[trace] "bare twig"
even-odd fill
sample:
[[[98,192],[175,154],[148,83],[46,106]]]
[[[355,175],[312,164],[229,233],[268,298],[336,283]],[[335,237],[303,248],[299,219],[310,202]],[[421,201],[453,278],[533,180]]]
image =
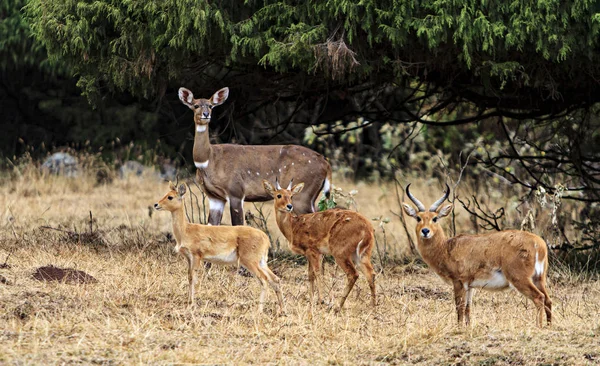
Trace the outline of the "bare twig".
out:
[[[483,209],[474,194],[472,197],[473,201],[467,199],[466,203],[457,197],[457,199],[461,204],[465,210],[485,223],[478,225],[485,230],[491,230],[502,231],[499,221],[505,214],[503,206],[491,214],[489,208]],[[471,203],[475,206],[472,208]]]
[[[405,232],[409,243],[409,247],[412,255],[416,255],[417,253],[414,241],[408,229],[404,215],[403,209],[400,209],[400,214],[392,212],[395,216],[398,216]],[[399,207],[402,207],[402,202],[404,198],[404,191],[402,188],[402,198],[401,198],[398,187],[402,187],[400,183],[396,177],[394,177],[395,184],[396,196]]]

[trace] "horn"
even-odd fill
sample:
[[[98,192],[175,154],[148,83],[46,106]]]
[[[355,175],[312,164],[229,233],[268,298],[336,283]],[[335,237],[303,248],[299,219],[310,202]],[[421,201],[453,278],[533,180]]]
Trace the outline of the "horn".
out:
[[[289,183],[288,188],[287,186],[287,190],[291,190],[292,189],[293,179],[294,178],[292,178]]]
[[[438,208],[449,196],[450,189],[447,183],[446,184],[446,191],[442,197],[438,200],[435,202],[433,204],[428,211],[435,212]]]
[[[425,208],[423,204],[416,198],[410,193],[409,188],[411,184],[409,183],[406,188],[406,191],[407,195],[415,205],[416,205],[420,212],[424,212],[425,210]]]
[[[278,181],[278,177],[276,177],[276,189],[278,190],[282,189]]]

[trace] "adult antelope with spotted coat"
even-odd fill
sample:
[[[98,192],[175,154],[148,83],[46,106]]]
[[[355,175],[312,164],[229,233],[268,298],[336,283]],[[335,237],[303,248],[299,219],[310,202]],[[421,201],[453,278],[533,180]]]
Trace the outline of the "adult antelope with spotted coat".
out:
[[[547,324],[551,324],[552,302],[545,287],[548,268],[548,250],[545,241],[533,233],[517,230],[509,230],[479,235],[459,235],[448,239],[439,221],[452,212],[453,204],[440,208],[441,204],[448,198],[450,190],[446,183],[446,193],[427,210],[423,204],[409,192],[410,183],[406,188],[406,193],[419,211],[404,203],[402,205],[405,213],[416,220],[417,249],[425,262],[444,280],[453,285],[455,302],[459,326],[465,318],[465,324],[470,325],[470,311],[474,288],[496,291],[513,287],[535,303],[536,311],[536,322],[539,327],[543,327],[543,314],[545,310]]]
[[[296,145],[263,145],[211,144],[208,129],[213,108],[223,103],[228,97],[229,91],[227,87],[221,89],[208,99],[195,99],[191,91],[182,87],[179,91],[179,99],[194,112],[195,134],[193,149],[194,164],[197,168],[196,176],[209,200],[209,224],[220,225],[225,204],[229,202],[232,225],[243,225],[243,202],[263,202],[271,199],[262,186],[262,180],[277,176],[290,180],[294,178],[305,182],[305,189],[296,199],[296,212],[301,213],[315,212],[314,203],[322,189],[328,198],[331,187],[331,167],[324,157],[310,149]]]

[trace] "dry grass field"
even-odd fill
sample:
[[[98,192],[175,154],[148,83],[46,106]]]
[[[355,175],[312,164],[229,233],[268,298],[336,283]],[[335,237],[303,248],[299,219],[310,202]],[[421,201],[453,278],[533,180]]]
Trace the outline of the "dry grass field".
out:
[[[373,259],[377,272],[378,307],[370,309],[367,282],[361,277],[341,313],[337,314],[320,305],[311,313],[308,297],[307,273],[301,258],[279,254],[269,265],[282,279],[287,315],[276,318],[275,295],[269,291],[264,314],[256,314],[260,285],[255,279],[238,274],[236,268],[215,266],[200,273],[195,308],[188,308],[186,262],[172,252],[170,213],[149,211],[148,207],[164,195],[168,186],[149,175],[97,186],[92,178],[71,179],[25,172],[13,179],[4,179],[0,186],[0,364],[239,364],[243,363],[324,364],[366,364],[583,365],[600,363],[600,281],[583,279],[563,269],[550,268],[550,292],[554,302],[554,323],[551,328],[536,329],[533,304],[514,291],[500,293],[478,292],[474,299],[472,328],[457,328],[451,288],[417,262],[389,262],[382,266],[376,251]],[[336,182],[348,192],[355,188],[359,211],[369,217],[390,216],[391,222],[385,225],[388,251],[398,257],[407,254],[407,237],[398,220],[390,211],[400,212],[393,185],[373,185]],[[84,271],[98,280],[92,283],[46,282],[32,278],[37,268],[50,265]],[[328,263],[324,280],[327,297],[338,297],[346,280],[341,270]],[[414,181],[414,193],[430,205],[439,188],[430,182]],[[268,226],[275,239],[281,236],[271,214]],[[468,218],[461,214],[458,227],[468,229]],[[383,246],[383,233],[378,229],[378,243]],[[263,211],[268,215],[272,202],[267,202]],[[245,208],[255,210],[251,203]]]

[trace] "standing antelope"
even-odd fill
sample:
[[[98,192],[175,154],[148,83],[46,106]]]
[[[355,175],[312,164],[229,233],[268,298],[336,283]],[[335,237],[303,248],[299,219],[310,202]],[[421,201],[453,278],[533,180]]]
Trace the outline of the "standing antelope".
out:
[[[283,312],[283,301],[279,283],[280,279],[269,269],[267,263],[270,241],[265,233],[257,229],[249,227],[211,226],[188,223],[185,218],[183,198],[186,192],[186,184],[181,184],[178,188],[170,182],[169,191],[159,202],[154,204],[154,209],[170,211],[172,215],[173,233],[177,243],[174,250],[184,256],[188,261],[189,297],[190,304],[194,303],[194,288],[196,280],[196,269],[201,260],[224,265],[241,265],[257,277],[261,283],[262,287],[260,298],[259,312],[262,312],[267,284],[271,285],[277,295],[280,311]]]
[[[460,235],[447,239],[439,220],[452,212],[453,205],[451,204],[439,209],[440,205],[448,198],[450,189],[446,183],[446,193],[426,211],[425,206],[409,192],[410,183],[406,188],[407,195],[418,209],[418,212],[403,202],[403,208],[406,214],[416,219],[416,234],[418,238],[417,248],[424,261],[444,280],[453,285],[455,301],[459,324],[465,319],[466,324],[470,325],[470,312],[473,290],[477,288],[494,291],[502,290],[513,287],[533,301],[536,307],[536,319],[538,326],[542,327],[544,309],[546,314],[547,323],[551,325],[551,310],[552,302],[546,289],[546,279],[548,266],[547,245],[543,239],[532,233],[516,230],[508,230],[480,235]]]
[[[300,183],[292,187],[291,180],[287,189],[282,189],[276,179],[276,189],[268,181],[263,180],[264,188],[269,195],[274,198],[274,206],[278,227],[288,241],[292,251],[306,256],[308,261],[308,272],[310,287],[310,300],[312,305],[314,292],[314,281],[317,280],[318,299],[321,303],[322,287],[319,269],[321,260],[323,254],[330,254],[347,275],[347,283],[337,310],[341,310],[348,295],[352,289],[358,277],[357,267],[366,276],[371,292],[371,303],[374,308],[376,304],[376,298],[373,267],[370,260],[372,249],[374,245],[374,230],[368,219],[356,212],[339,209],[332,209],[320,212],[296,215],[291,212],[296,209],[292,204],[292,197],[302,191],[304,184]]]
[[[213,107],[220,105],[227,99],[229,91],[227,87],[219,90],[209,99],[195,99],[191,91],[182,87],[179,91],[179,99],[194,112],[194,120],[196,129],[193,150],[193,157],[197,172],[197,180],[202,186],[209,199],[209,224],[220,225],[225,204],[229,201],[232,225],[244,225],[243,201],[258,202],[271,200],[261,185],[262,179],[278,176],[288,179],[295,177],[307,183],[303,194],[297,197],[297,213],[315,212],[314,202],[322,189],[328,198],[331,186],[331,167],[323,156],[305,147],[294,145],[267,145],[247,146],[232,144],[223,144],[211,145],[207,128],[210,121]]]

